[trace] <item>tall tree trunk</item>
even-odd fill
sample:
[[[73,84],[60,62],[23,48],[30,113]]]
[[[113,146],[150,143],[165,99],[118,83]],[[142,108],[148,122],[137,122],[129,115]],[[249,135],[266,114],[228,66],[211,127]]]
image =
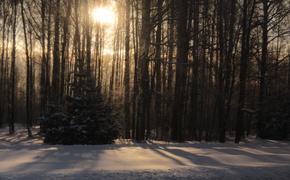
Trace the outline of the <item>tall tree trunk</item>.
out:
[[[199,0],[195,0],[193,4],[193,19],[194,23],[193,28],[193,46],[192,51],[193,55],[192,72],[192,76],[191,99],[191,117],[190,132],[191,132],[190,136],[196,138],[196,134],[197,124],[198,126],[198,130],[200,130],[200,123],[197,122],[198,116],[198,90],[199,70]]]
[[[26,28],[26,24],[24,10],[24,5],[23,1],[25,0],[21,0],[21,13],[23,26],[24,38],[25,47],[26,61],[26,72],[27,70],[26,77],[26,123],[28,135],[30,137],[32,137],[31,126],[32,128],[32,113],[30,108],[31,106],[31,98],[33,98],[29,95],[31,95],[31,74],[30,60],[28,48],[28,41]]]
[[[169,26],[168,33],[168,63],[167,82],[167,88],[166,86],[167,94],[167,98],[166,96],[167,103],[166,108],[167,118],[166,124],[163,125],[163,138],[165,135],[165,133],[168,137],[169,133],[170,121],[172,114],[172,110],[171,112],[172,107],[173,95],[173,87],[172,89],[173,83],[173,67],[174,59],[173,61],[174,49],[174,35],[175,25],[174,21],[175,15],[175,0],[170,0],[169,3],[169,15],[168,28]]]
[[[183,141],[182,129],[183,125],[184,115],[185,88],[186,78],[186,68],[188,61],[188,48],[189,44],[188,39],[187,25],[188,11],[188,4],[187,0],[179,0],[175,1],[176,5],[177,27],[177,44],[176,71],[176,75],[175,90],[173,107],[172,112],[173,112],[171,124],[171,139],[175,141]]]
[[[88,0],[85,0],[85,15],[84,13],[85,19],[85,30],[86,46],[86,68],[87,74],[90,78],[91,76],[91,43],[92,41],[91,38],[92,40],[91,36],[92,38],[91,31],[91,27],[90,23],[91,24],[89,20],[89,5]]]
[[[124,105],[125,125],[125,138],[130,138],[130,129],[131,125],[130,116],[130,0],[126,0],[125,11],[126,11],[126,15],[125,22],[126,20],[125,31],[125,66],[124,85]]]
[[[1,48],[0,71],[0,99],[2,100],[0,103],[0,128],[1,128],[3,124],[4,112],[5,101],[4,100],[5,94],[4,96],[5,91],[4,84],[5,84],[4,79],[5,81],[5,66],[4,61],[5,53],[5,49],[6,31],[6,26],[7,16],[8,18],[6,11],[6,1],[3,1],[2,5],[1,9],[2,7],[3,15],[3,19],[2,24],[3,22],[2,29],[2,44]]]
[[[45,74],[46,80],[45,78],[46,82],[45,82],[46,84],[45,86],[46,90],[46,98],[45,102],[47,103],[49,97],[51,97],[51,71],[51,67],[50,63],[51,59],[51,30],[52,22],[51,24],[52,8],[52,0],[48,0],[48,7],[47,30],[47,44],[46,61],[45,70],[46,76]]]
[[[251,29],[252,19],[255,7],[256,1],[251,2],[250,0],[244,0],[243,10],[242,31],[242,37],[240,65],[240,73],[239,80],[240,88],[239,92],[238,109],[237,118],[235,143],[239,143],[244,133],[244,120],[243,110],[245,103],[246,83],[248,67],[250,48],[249,50],[250,43]]]
[[[135,8],[133,4],[132,11],[134,8],[136,12],[135,15],[135,21],[133,26],[134,30],[133,36],[134,52],[134,84],[133,88],[132,107],[132,138],[135,139],[136,139],[137,124],[137,115],[138,107],[137,98],[139,91],[138,80],[138,76],[139,52],[139,42],[138,38],[139,30],[138,26],[139,22],[138,16],[139,17],[139,0],[135,1]]]
[[[40,90],[40,109],[41,115],[44,115],[45,113],[45,108],[47,104],[46,105],[47,94],[46,79],[46,56],[45,39],[46,35],[45,30],[45,21],[46,15],[45,17],[46,9],[46,5],[45,1],[47,0],[41,0],[41,40],[42,56],[41,65]]]
[[[55,20],[54,35],[54,39],[53,58],[53,65],[52,84],[52,92],[53,90],[52,96],[52,100],[55,105],[59,104],[59,100],[60,96],[59,97],[60,91],[60,58],[59,54],[60,48],[59,50],[60,44],[60,38],[59,40],[60,34],[60,0],[56,0],[55,8],[55,12],[54,16]]]
[[[259,94],[259,103],[258,101],[259,108],[259,112],[258,123],[257,128],[258,136],[262,136],[263,131],[263,127],[264,113],[264,101],[266,92],[266,73],[267,69],[268,49],[268,20],[269,22],[268,13],[269,9],[268,0],[264,0],[262,1],[263,7],[263,13],[262,32],[262,54],[260,68],[260,75]]]
[[[151,0],[142,0],[142,22],[140,36],[140,42],[139,40],[140,46],[140,56],[138,66],[139,89],[140,89],[138,100],[138,114],[137,123],[136,140],[140,141],[145,139],[145,135],[146,121],[147,123],[147,132],[148,134],[150,130],[149,125],[150,127],[149,121],[147,117],[147,113],[149,106],[148,102],[149,92],[149,61],[148,57],[150,40],[150,16]]]
[[[155,102],[155,120],[157,127],[157,137],[160,136],[160,129],[162,124],[161,119],[161,75],[161,53],[162,29],[162,8],[163,0],[158,0],[157,3],[157,24],[156,41],[156,45],[155,49],[156,49],[155,59],[155,63],[156,81],[156,86],[155,95],[156,93]]]
[[[224,5],[224,0],[218,0],[217,8],[217,16],[218,21],[217,22],[218,38],[219,48],[219,52],[218,57],[219,55],[218,82],[217,98],[218,120],[219,142],[225,142],[225,131],[226,126],[225,115],[225,87],[224,80],[225,58],[224,59],[225,53],[225,42],[224,38],[225,38],[224,32],[225,34],[224,23],[223,13],[224,9],[223,7]]]
[[[61,75],[60,92],[60,98],[62,102],[64,101],[65,85],[66,75],[65,77],[66,70],[66,66],[67,60],[65,59],[68,59],[66,52],[67,52],[69,42],[69,32],[70,34],[69,26],[70,22],[71,8],[72,4],[69,2],[68,2],[66,10],[66,15],[64,19],[63,26],[63,38],[61,54],[61,59],[62,57],[61,64]]]
[[[14,128],[15,116],[15,105],[16,87],[16,32],[17,14],[17,4],[18,4],[17,0],[14,0],[13,2],[13,6],[12,25],[12,49],[11,60],[12,58],[10,73],[10,93],[9,112],[9,132],[10,134],[14,134],[15,130]]]
[[[225,120],[228,121],[230,117],[231,106],[233,89],[232,90],[232,85],[234,82],[234,73],[231,72],[233,72],[232,65],[234,62],[234,58],[235,58],[233,54],[235,44],[235,35],[234,37],[235,30],[236,14],[237,16],[236,9],[236,0],[231,0],[227,3],[229,4],[230,13],[229,22],[230,20],[227,30],[228,28],[228,39],[226,57],[225,61],[226,65],[225,82],[225,88],[226,100],[226,105]],[[224,14],[225,18],[229,15],[225,12]]]

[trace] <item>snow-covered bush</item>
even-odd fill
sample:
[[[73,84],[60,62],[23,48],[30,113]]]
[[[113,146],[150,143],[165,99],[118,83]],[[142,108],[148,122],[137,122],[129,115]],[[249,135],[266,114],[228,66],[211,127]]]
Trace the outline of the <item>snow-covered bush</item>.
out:
[[[82,83],[78,83],[74,84],[73,95],[66,98],[65,104],[63,110],[60,112],[56,112],[48,114],[41,123],[41,132],[44,137],[44,142],[50,144],[64,144],[68,145],[75,144],[107,144],[112,143],[114,139],[118,137],[119,130],[118,125],[116,121],[112,115],[112,108],[105,104],[101,96],[101,93],[94,86],[92,82],[82,81]]]

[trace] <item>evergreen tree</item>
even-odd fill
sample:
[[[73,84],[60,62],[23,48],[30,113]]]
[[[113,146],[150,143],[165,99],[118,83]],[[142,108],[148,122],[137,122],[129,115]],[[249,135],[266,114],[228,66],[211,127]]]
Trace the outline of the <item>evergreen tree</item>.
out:
[[[83,69],[82,67],[79,72],[75,74],[75,81],[73,85],[73,94],[67,97],[64,110],[57,112],[55,107],[51,108],[52,113],[43,120],[41,125],[41,129],[44,136],[44,142],[50,144],[65,144],[69,145],[74,144],[108,144],[118,137],[118,126],[112,115],[112,108],[105,104],[102,98],[99,88],[96,87],[94,82],[89,74],[81,69]]]

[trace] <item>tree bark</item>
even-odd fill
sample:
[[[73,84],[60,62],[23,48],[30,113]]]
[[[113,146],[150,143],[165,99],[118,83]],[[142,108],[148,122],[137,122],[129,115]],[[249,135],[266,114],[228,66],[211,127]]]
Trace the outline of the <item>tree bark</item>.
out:
[[[14,0],[13,2],[13,6],[12,27],[12,45],[11,60],[12,58],[10,73],[10,91],[9,118],[9,132],[10,134],[14,134],[15,132],[14,126],[15,118],[15,105],[16,87],[16,32],[17,14],[17,0]]]
[[[29,138],[30,137],[32,137],[32,131],[31,133],[32,123],[32,119],[31,104],[31,98],[33,98],[29,95],[31,95],[31,74],[30,60],[28,46],[28,40],[27,35],[25,18],[24,9],[24,0],[21,0],[21,12],[23,27],[24,39],[25,45],[26,63],[26,72],[27,70],[26,77],[26,125]]]
[[[246,88],[246,81],[248,68],[249,58],[250,48],[249,50],[250,43],[251,29],[252,19],[255,7],[256,1],[252,2],[248,0],[244,0],[243,10],[242,31],[242,39],[240,65],[240,74],[239,78],[240,88],[239,92],[238,111],[237,115],[236,132],[235,143],[239,143],[244,133],[244,118],[243,109],[245,104]]]
[[[125,5],[126,16],[125,21],[126,21],[125,28],[125,65],[124,84],[124,106],[125,124],[125,138],[129,138],[131,137],[130,132],[131,123],[130,118],[130,11],[130,0],[126,0]]]
[[[187,0],[180,0],[176,1],[175,0],[176,6],[177,28],[177,42],[176,73],[175,92],[172,112],[173,112],[171,124],[171,139],[175,141],[179,141],[180,142],[184,140],[182,132],[184,117],[183,113],[184,113],[185,88],[186,80],[186,68],[188,61],[188,51],[189,47],[187,27],[188,8],[188,4]]]
[[[148,102],[149,92],[149,61],[148,57],[150,40],[150,16],[151,0],[142,0],[142,22],[140,36],[140,54],[138,66],[139,90],[140,88],[138,100],[137,129],[136,136],[136,140],[140,141],[145,139],[145,135],[146,121],[147,123],[147,133],[149,133],[150,125],[147,117],[147,113],[149,106]]]
[[[264,108],[264,101],[266,92],[266,75],[267,69],[268,49],[268,15],[269,8],[268,4],[268,0],[264,0],[262,1],[263,7],[263,12],[262,31],[262,54],[260,67],[261,67],[260,71],[260,75],[259,94],[259,103],[258,101],[259,108],[259,112],[258,123],[257,128],[258,136],[261,136],[262,135],[263,127],[262,128],[263,124],[264,114],[263,116]]]
[[[55,20],[54,35],[54,39],[53,58],[53,65],[52,84],[52,92],[53,90],[52,96],[52,100],[55,105],[59,104],[60,92],[60,58],[59,54],[60,42],[59,35],[60,37],[60,0],[57,0],[55,6],[55,12],[54,16]]]

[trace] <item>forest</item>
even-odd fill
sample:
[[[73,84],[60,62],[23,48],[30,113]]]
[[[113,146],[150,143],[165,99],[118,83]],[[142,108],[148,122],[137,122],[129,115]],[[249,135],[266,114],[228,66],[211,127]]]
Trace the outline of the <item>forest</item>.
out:
[[[90,127],[91,137],[99,139],[99,143],[106,143],[115,138],[133,139],[139,141],[150,139],[182,142],[189,140],[224,142],[232,137],[237,144],[249,135],[272,139],[288,139],[290,132],[290,30],[290,2],[286,0],[111,0],[0,0],[0,32],[1,36],[0,57],[0,126],[8,126],[10,135],[15,133],[14,123],[26,124],[28,136],[32,136],[31,127],[39,125],[48,139],[60,137],[68,129],[67,137],[72,135],[81,136],[81,129]],[[111,138],[104,140],[103,136]]]
[[[0,0],[0,180],[66,180],[125,179],[134,180],[144,179],[247,180],[257,179],[290,180],[290,4],[290,0]]]

